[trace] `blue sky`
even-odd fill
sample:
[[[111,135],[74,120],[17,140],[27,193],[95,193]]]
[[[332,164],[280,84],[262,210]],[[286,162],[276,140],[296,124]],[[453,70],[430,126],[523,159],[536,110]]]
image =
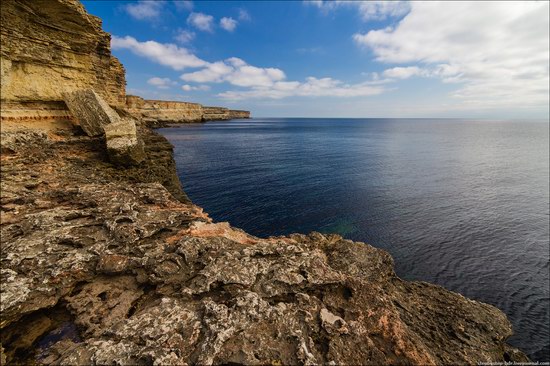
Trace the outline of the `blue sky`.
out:
[[[86,9],[103,20],[103,28],[112,35],[112,53],[121,60],[127,71],[128,93],[152,99],[181,100],[251,110],[254,116],[293,117],[406,117],[549,118],[549,2],[450,2],[350,1],[167,1],[83,1]]]

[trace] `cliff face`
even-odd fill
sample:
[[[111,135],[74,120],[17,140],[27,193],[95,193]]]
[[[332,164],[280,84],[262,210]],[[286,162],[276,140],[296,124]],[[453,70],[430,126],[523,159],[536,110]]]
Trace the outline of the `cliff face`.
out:
[[[168,101],[148,100],[135,96],[128,95],[126,99],[126,110],[135,117],[149,123],[154,122],[171,122],[175,123],[188,122],[202,122],[203,110],[202,105],[195,103]]]
[[[126,98],[126,109],[132,116],[145,122],[150,125],[154,125],[158,122],[163,123],[176,123],[199,122],[219,120],[225,120],[241,118],[250,118],[250,111],[232,110],[221,107],[207,107],[197,103],[182,102],[174,101],[146,100],[140,97],[129,95]]]
[[[101,29],[101,19],[88,14],[78,0],[4,0],[1,9],[1,53],[0,74],[2,82],[1,93],[1,117],[3,121],[33,121],[48,122],[71,121],[72,117],[63,102],[64,93],[76,90],[91,88],[104,98],[111,106],[128,110],[132,115],[147,122],[198,122],[215,119],[248,118],[245,113],[232,114],[227,110],[214,118],[204,118],[202,105],[194,103],[144,100],[138,97],[130,96],[126,97],[125,90],[126,85],[124,68],[117,58],[111,55],[110,46],[110,35]]]
[[[48,117],[48,110],[60,111],[59,102],[63,100],[63,92],[90,87],[97,91],[110,104],[117,106],[125,106],[125,71],[119,61],[110,54],[110,35],[101,29],[101,20],[86,13],[82,5],[77,0],[36,0],[30,1],[8,0],[2,2],[1,17],[1,44],[2,110],[3,118],[24,115],[25,110],[38,111],[34,114]],[[52,116],[59,115],[55,111]]]

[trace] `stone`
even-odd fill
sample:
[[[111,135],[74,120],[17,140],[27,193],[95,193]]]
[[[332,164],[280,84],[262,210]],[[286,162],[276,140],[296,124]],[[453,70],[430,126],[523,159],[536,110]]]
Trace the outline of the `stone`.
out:
[[[131,165],[135,165],[140,163],[145,159],[143,142],[138,138],[135,122],[129,118],[125,118],[120,121],[108,124],[103,126],[105,136],[108,155],[111,162],[115,164],[124,166]]]
[[[103,127],[108,124],[121,122],[121,120],[118,114],[96,93],[91,89],[79,90],[66,93],[64,99],[67,106],[74,117],[80,126],[88,136],[101,136],[104,132]]]

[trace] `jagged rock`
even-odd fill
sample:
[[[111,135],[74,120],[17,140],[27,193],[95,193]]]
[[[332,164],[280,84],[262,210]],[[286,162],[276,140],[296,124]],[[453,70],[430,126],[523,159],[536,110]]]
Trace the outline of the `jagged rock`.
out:
[[[119,165],[133,165],[141,163],[144,159],[144,149],[142,141],[138,138],[135,122],[129,118],[123,118],[120,122],[116,122],[105,125],[103,127],[105,133],[106,145],[110,161]]]
[[[412,364],[431,365],[515,361],[528,361],[524,354],[504,343],[513,331],[504,314],[493,306],[473,301],[435,285],[403,281],[394,274],[392,258],[385,251],[335,235],[312,234],[260,239],[223,223],[212,223],[199,207],[175,200],[159,183],[140,183],[138,179],[147,179],[148,165],[133,178],[133,168],[115,170],[104,162],[95,138],[58,134],[46,145],[27,145],[29,139],[15,138],[11,157],[2,164],[2,255],[2,346],[8,362],[72,365],[77,364],[271,364]],[[67,311],[71,318],[63,326],[79,330],[78,336],[63,336],[64,332],[45,347],[36,342],[15,342],[21,329],[28,329],[39,318],[42,325],[34,328],[32,339],[41,339],[53,311]],[[157,141],[145,131],[146,141]],[[147,146],[148,159],[155,157]]]
[[[105,126],[112,123],[118,123],[122,122],[118,114],[96,93],[91,89],[86,89],[66,93],[64,99],[70,111],[74,117],[78,121],[80,126],[88,136],[99,136],[103,134]],[[126,129],[130,134],[130,126]]]

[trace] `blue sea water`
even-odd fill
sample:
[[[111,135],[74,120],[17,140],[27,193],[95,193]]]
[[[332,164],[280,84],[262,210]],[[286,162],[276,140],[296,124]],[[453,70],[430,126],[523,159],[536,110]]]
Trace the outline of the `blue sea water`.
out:
[[[175,147],[175,158],[180,178],[189,197],[217,221],[228,221],[233,225],[260,237],[310,231],[335,232],[354,240],[366,242],[390,252],[395,261],[397,274],[404,279],[430,281],[471,298],[495,305],[505,312],[513,323],[515,334],[509,342],[525,351],[533,360],[550,361],[549,134],[549,121],[501,121],[441,119],[307,119],[290,118],[240,120],[194,124],[159,130]]]

